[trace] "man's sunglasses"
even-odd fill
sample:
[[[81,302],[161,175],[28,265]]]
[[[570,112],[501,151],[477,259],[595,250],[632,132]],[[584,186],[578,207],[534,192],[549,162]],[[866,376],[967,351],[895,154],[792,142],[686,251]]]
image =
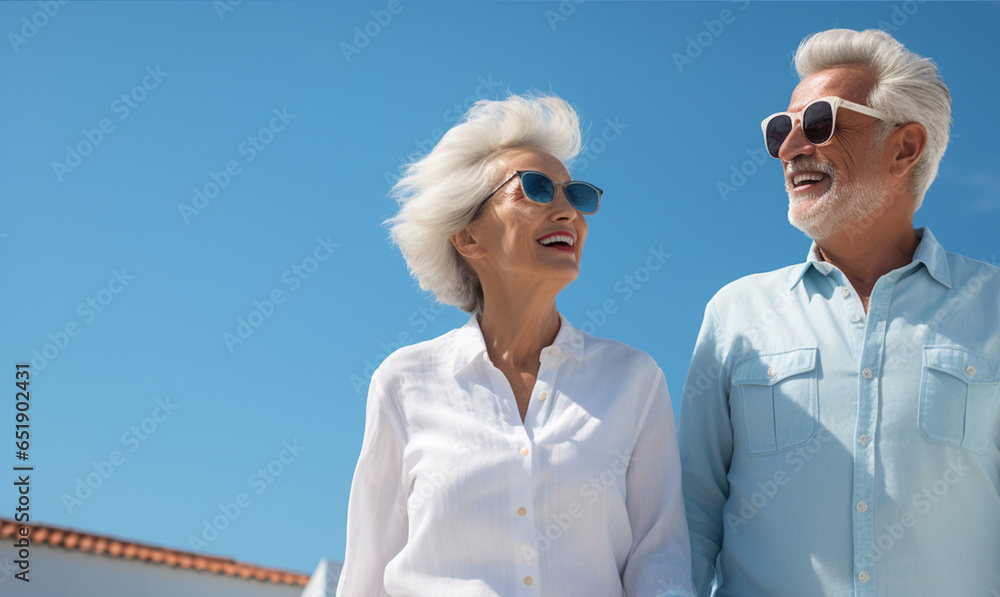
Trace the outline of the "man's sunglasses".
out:
[[[526,170],[518,170],[496,188],[478,207],[473,217],[475,219],[489,199],[516,177],[520,177],[523,194],[529,199],[539,204],[549,204],[555,199],[556,187],[562,187],[567,199],[573,207],[583,214],[590,215],[598,211],[603,190],[591,184],[580,181],[569,181],[562,183],[556,183],[548,176],[542,172]]]
[[[780,112],[772,115],[762,121],[761,125],[768,152],[773,158],[778,158],[780,148],[787,137],[791,134],[796,120],[801,120],[803,132],[807,140],[814,145],[823,145],[832,139],[835,130],[837,110],[841,107],[882,120],[888,120],[883,114],[868,107],[836,97],[831,96],[814,100],[798,113]]]

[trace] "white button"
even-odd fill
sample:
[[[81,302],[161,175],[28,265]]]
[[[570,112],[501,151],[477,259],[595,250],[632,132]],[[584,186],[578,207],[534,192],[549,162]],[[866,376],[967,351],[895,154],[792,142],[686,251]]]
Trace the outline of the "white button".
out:
[[[859,501],[857,505],[857,509],[858,511],[863,513],[863,512],[867,511],[868,508],[866,502],[863,501]]]
[[[976,369],[974,366],[970,365],[965,369],[967,373],[970,377],[975,375],[976,373]]]
[[[866,583],[870,580],[870,576],[866,571],[862,571],[859,575],[859,579],[862,583]]]
[[[842,295],[845,299],[850,297],[850,292],[848,288],[844,287],[841,290]]]
[[[866,368],[861,372],[864,377],[869,379],[872,378],[873,374],[871,370],[872,369]]]
[[[559,351],[558,347],[552,346],[547,349],[547,352],[548,356],[553,356],[557,355]]]
[[[767,375],[773,378],[776,374],[776,369],[773,367],[769,367],[767,371]]]
[[[520,516],[525,516],[527,512],[526,508],[524,507],[519,507],[517,511]]]
[[[520,454],[524,457],[528,456],[529,452],[529,449],[526,447],[520,451]]]
[[[544,401],[547,397],[548,395],[546,391],[543,391],[539,393],[539,401]]]
[[[862,434],[858,439],[858,441],[861,445],[866,446],[868,442],[868,437],[866,434]]]
[[[523,580],[524,584],[527,585],[531,585],[533,581],[532,577],[530,576],[526,576]]]
[[[861,321],[861,317],[859,315],[855,315],[851,317],[851,322],[853,323],[857,323]]]

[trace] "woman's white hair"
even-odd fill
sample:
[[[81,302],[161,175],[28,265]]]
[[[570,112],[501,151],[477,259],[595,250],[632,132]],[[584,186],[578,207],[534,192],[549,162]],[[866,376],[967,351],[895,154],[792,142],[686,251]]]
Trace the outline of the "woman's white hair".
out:
[[[795,53],[795,65],[801,80],[821,70],[842,66],[859,64],[869,67],[877,79],[867,98],[868,106],[885,114],[891,122],[883,122],[875,129],[874,140],[878,147],[898,124],[917,122],[925,127],[927,134],[927,144],[924,152],[913,171],[911,180],[916,210],[922,203],[925,194],[934,179],[948,143],[951,118],[951,95],[932,60],[920,56],[910,51],[886,32],[874,28],[860,32],[846,29],[834,29],[817,33],[804,39]]]
[[[497,159],[507,150],[524,147],[534,148],[547,152],[567,165],[581,150],[581,133],[577,114],[569,103],[555,96],[512,96],[500,101],[482,100],[475,103],[458,123],[445,134],[430,153],[408,164],[401,178],[389,193],[400,203],[399,212],[384,223],[390,227],[391,239],[399,246],[411,272],[422,289],[432,291],[440,302],[453,305],[471,313],[482,313],[483,293],[477,275],[451,244],[450,238],[470,223],[478,207],[502,180]]]

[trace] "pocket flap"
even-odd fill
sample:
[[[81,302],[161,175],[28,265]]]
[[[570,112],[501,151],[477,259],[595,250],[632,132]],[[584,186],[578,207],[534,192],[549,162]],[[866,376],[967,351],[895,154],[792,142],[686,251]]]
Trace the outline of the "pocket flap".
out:
[[[924,346],[923,361],[924,366],[946,373],[970,383],[995,383],[1000,381],[1000,360],[972,353],[964,349],[952,346]]]
[[[817,348],[798,349],[777,353],[759,355],[746,359],[735,366],[733,374],[732,383],[738,385],[759,385],[770,386],[788,377],[801,374],[815,369]]]

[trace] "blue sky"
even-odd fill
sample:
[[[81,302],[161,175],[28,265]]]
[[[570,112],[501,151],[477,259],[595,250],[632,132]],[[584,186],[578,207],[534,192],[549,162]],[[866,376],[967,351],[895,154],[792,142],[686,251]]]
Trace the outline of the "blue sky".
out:
[[[0,420],[11,433],[15,363],[31,360],[31,519],[307,572],[322,558],[343,559],[348,491],[362,437],[367,377],[389,350],[442,334],[468,320],[457,308],[439,306],[416,286],[380,224],[395,208],[386,191],[407,155],[428,149],[473,101],[535,90],[555,93],[574,103],[589,131],[589,147],[571,174],[606,189],[600,213],[592,217],[580,278],[561,294],[557,305],[578,327],[647,350],[663,368],[677,405],[704,305],[727,281],[803,261],[810,241],[788,224],[779,164],[763,157],[760,118],[785,108],[796,81],[788,60],[803,35],[824,29],[885,27],[912,50],[935,59],[953,93],[953,139],[915,225],[929,226],[948,250],[996,262],[1000,203],[996,110],[1000,8],[996,3],[602,2],[281,3],[248,1],[234,6],[211,2],[71,3],[46,10],[41,3],[0,3],[0,362],[8,387]],[[13,472],[0,481],[0,516],[14,516]]]

